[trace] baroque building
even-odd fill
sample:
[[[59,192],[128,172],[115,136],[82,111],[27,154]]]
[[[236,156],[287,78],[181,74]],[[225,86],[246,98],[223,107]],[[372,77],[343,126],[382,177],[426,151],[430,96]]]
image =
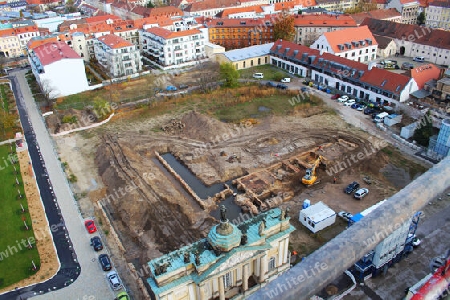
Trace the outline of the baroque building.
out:
[[[237,225],[230,223],[226,216],[226,209],[222,205],[220,223],[212,228],[207,237],[189,245],[148,262],[148,266],[151,274],[147,281],[157,299],[171,300],[182,299],[197,300],[220,299],[244,299],[290,268],[289,235],[294,229],[289,222],[288,209],[284,210],[277,208],[260,214]]]

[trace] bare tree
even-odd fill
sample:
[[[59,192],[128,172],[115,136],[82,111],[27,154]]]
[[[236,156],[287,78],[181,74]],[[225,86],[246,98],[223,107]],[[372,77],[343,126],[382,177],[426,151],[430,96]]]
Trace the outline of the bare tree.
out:
[[[219,63],[215,62],[207,62],[199,65],[198,70],[199,70],[197,79],[197,83],[199,86],[201,91],[206,92],[210,91],[218,81],[220,78],[220,67]]]
[[[43,79],[40,81],[40,85],[42,93],[46,101],[48,106],[53,106],[53,103],[56,97],[56,89],[51,85],[51,81],[48,79]]]

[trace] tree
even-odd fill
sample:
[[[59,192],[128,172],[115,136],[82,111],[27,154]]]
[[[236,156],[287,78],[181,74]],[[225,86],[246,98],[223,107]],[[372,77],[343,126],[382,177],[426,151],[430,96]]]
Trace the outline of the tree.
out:
[[[413,139],[419,144],[425,147],[428,147],[429,142],[429,138],[433,135],[433,128],[432,121],[430,113],[430,111],[428,111],[422,118],[419,123],[413,134]]]
[[[417,20],[417,24],[420,25],[425,24],[425,13],[423,12],[421,12],[418,17]]]
[[[238,84],[239,72],[237,71],[232,63],[224,63],[220,65],[220,77],[225,80],[225,86],[228,87],[236,87]]]
[[[216,62],[210,61],[200,64],[196,69],[198,70],[198,74],[196,77],[196,84],[200,87],[200,91],[204,92],[205,93],[209,92],[215,85],[215,83],[219,80],[221,76],[219,71],[217,70],[220,70],[220,65]]]
[[[148,8],[153,8],[156,6],[150,1],[149,1],[146,6]]]
[[[107,118],[113,112],[113,108],[111,106],[109,102],[98,96],[93,99],[93,112],[96,117],[99,121],[101,121]]]
[[[352,8],[345,10],[345,13],[352,14],[363,12],[374,11],[372,10],[377,10],[377,2],[373,0],[360,0],[354,8]]]
[[[47,105],[50,106],[52,105],[56,95],[56,90],[51,85],[51,83],[49,79],[42,79],[40,83],[41,90],[44,97],[47,102]]]
[[[295,30],[294,23],[295,19],[293,15],[288,15],[284,13],[280,15],[279,16],[279,17],[275,22],[273,26],[274,35],[274,39],[276,40],[280,39],[288,41],[293,41],[295,36]]]

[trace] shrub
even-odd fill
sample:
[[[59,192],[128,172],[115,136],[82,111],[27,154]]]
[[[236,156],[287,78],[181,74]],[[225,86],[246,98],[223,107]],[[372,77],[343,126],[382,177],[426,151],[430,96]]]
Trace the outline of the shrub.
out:
[[[62,118],[62,123],[67,123],[72,124],[77,122],[78,120],[77,121],[77,116],[73,115],[64,115]]]

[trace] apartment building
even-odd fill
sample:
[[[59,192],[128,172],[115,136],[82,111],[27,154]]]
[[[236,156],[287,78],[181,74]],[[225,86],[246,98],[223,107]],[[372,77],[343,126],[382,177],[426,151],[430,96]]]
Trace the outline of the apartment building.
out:
[[[206,58],[205,49],[205,44],[207,41],[207,34],[206,30],[192,29],[183,31],[173,32],[163,28],[154,27],[144,30],[140,30],[140,39],[142,43],[142,53],[146,61],[164,69],[170,69],[182,67],[198,63],[200,60]]]
[[[412,57],[419,56],[423,56],[426,61],[434,63],[438,65],[450,65],[450,32],[442,30],[429,28],[416,25],[402,24],[394,22],[366,18],[361,25],[367,25],[372,33],[378,35],[393,38],[397,45],[398,52],[402,55]]]
[[[140,54],[138,48],[133,44],[114,34],[108,34],[95,39],[94,44],[94,54],[99,64],[103,67],[114,77],[120,77],[130,75],[139,72],[142,68],[142,64]]]
[[[273,34],[273,25],[270,19],[259,18],[257,19],[248,18],[244,19],[213,19],[204,24],[208,28],[209,42],[225,47],[227,50],[234,49],[273,42],[274,39]]]
[[[29,51],[29,60],[32,71],[41,87],[48,92],[52,98],[65,96],[82,92],[89,89],[85,71],[85,67],[82,58],[64,42],[51,42],[36,47]]]
[[[25,54],[22,50],[18,36],[14,34],[14,29],[2,29],[4,30],[0,30],[0,56],[9,57],[18,57]]]
[[[235,8],[251,6],[258,5],[266,5],[268,4],[266,0],[251,0],[247,1],[231,0],[206,0],[202,1],[197,1],[188,3],[185,5],[183,10],[186,16],[196,16],[213,17],[220,13],[224,10],[228,8]]]
[[[362,26],[360,27],[343,29],[337,31],[327,32],[322,35],[310,46],[312,49],[316,49],[322,52],[326,52],[355,61],[362,62],[368,62],[376,59],[377,48],[378,44],[367,26]]]
[[[437,0],[431,2],[426,10],[426,19],[425,23],[427,27],[437,28],[445,30],[450,30],[450,2],[443,0]]]
[[[419,14],[420,4],[417,0],[392,0],[388,3],[387,8],[395,8],[401,15],[401,23],[404,24],[417,24],[417,18]]]
[[[357,27],[356,23],[351,16],[341,15],[319,14],[321,15],[305,15],[301,14],[295,16],[295,37],[294,41],[298,44],[309,46],[312,44],[324,33],[347,28]]]
[[[358,1],[354,0],[316,0],[318,6],[327,10],[327,11],[338,12],[342,12],[348,9],[354,8]]]
[[[271,64],[287,71],[290,71],[303,77],[309,77],[317,83],[325,85],[362,99],[386,104],[406,101],[411,93],[418,90],[417,83],[411,78],[402,74],[394,73],[384,69],[379,69],[373,66],[373,63],[365,64],[342,57],[310,48],[290,42],[278,40],[275,43],[270,52]]]

